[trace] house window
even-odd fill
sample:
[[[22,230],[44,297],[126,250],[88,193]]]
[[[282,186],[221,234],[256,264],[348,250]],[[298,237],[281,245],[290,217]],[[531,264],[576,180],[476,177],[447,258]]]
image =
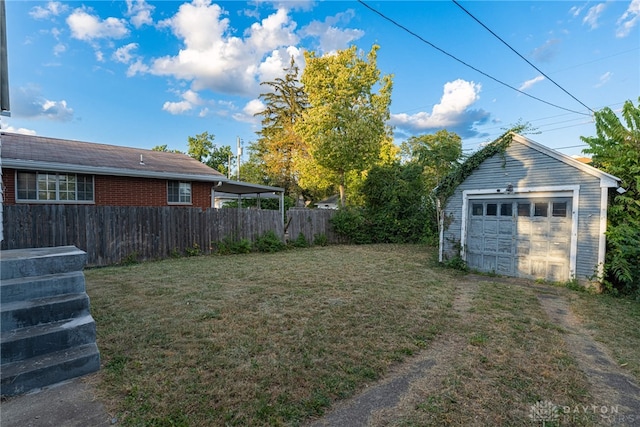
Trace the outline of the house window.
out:
[[[483,204],[481,203],[474,203],[472,206],[472,215],[475,216],[482,216],[483,214]]]
[[[17,174],[17,201],[53,201],[58,202],[87,201],[92,202],[94,198],[93,176],[89,175],[57,173],[53,172],[35,172],[19,171]]]
[[[486,215],[489,216],[497,216],[497,204],[494,204],[490,203],[486,205]]]
[[[191,182],[168,181],[168,202],[171,203],[187,204],[191,204]]]

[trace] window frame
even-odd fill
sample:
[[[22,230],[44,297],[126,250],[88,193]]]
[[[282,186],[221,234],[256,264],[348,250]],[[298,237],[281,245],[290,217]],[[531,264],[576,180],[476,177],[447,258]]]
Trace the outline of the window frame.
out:
[[[189,206],[193,204],[193,190],[192,181],[167,180],[167,201],[168,205],[180,205]],[[183,195],[181,190],[183,187],[183,185],[188,185],[188,201],[182,201]],[[177,191],[178,201],[172,201],[172,196],[176,197],[174,196],[177,194],[172,194],[172,185],[178,184]],[[175,188],[173,191],[176,192]]]
[[[46,204],[95,204],[95,180],[94,175],[65,172],[22,170],[15,170],[15,203]],[[79,182],[83,182],[82,198],[79,198]],[[75,187],[72,191],[68,188],[71,186]],[[73,198],[68,197],[73,194]],[[88,194],[91,198],[86,198]],[[26,183],[26,186],[20,185]]]

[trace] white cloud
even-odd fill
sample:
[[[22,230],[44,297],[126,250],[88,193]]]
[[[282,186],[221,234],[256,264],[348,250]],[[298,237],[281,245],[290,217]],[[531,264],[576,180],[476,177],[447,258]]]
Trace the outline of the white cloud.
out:
[[[606,7],[606,3],[601,3],[597,5],[590,8],[589,9],[586,16],[583,19],[583,23],[589,25],[590,29],[596,29],[598,26],[598,20]]]
[[[112,38],[117,39],[122,38],[128,35],[129,31],[124,20],[116,18],[110,17],[103,20],[99,17],[88,13],[86,9],[76,9],[72,14],[68,16],[66,21],[71,31],[73,37],[80,40],[89,41],[102,38]]]
[[[141,74],[145,73],[149,71],[149,67],[145,64],[139,59],[138,59],[133,63],[131,64],[127,70],[127,74],[126,72],[127,77],[132,77],[139,73]]]
[[[73,119],[73,109],[68,106],[66,100],[55,101],[47,99],[42,95],[40,90],[37,86],[18,87],[14,92],[14,96],[12,100],[12,114],[16,117],[39,118],[43,118],[55,121],[66,122]]]
[[[139,28],[145,25],[153,25],[153,20],[151,15],[155,8],[154,6],[150,5],[144,0],[127,0],[127,14],[130,18],[131,23],[133,24],[135,28]]]
[[[53,16],[58,16],[68,10],[68,6],[60,2],[55,1],[51,1],[46,4],[45,8],[41,6],[36,6],[29,11],[29,15],[35,19],[47,19]]]
[[[183,114],[192,110],[196,106],[204,104],[204,101],[199,97],[198,93],[192,90],[188,90],[181,94],[183,100],[178,102],[165,102],[162,109],[174,115]]]
[[[609,72],[607,72],[600,76],[599,81],[594,87],[598,88],[604,85],[610,80],[613,75],[613,73],[608,71]]]
[[[166,101],[161,109],[168,112],[173,115],[178,115],[190,111],[193,107],[188,101],[172,102]]]
[[[265,104],[258,99],[253,99],[246,104],[241,113],[237,113],[233,114],[233,118],[237,121],[245,122],[250,123],[258,123],[260,119],[256,117],[255,114],[260,112],[265,109]]]
[[[578,17],[581,13],[585,6],[577,7],[579,6],[574,6],[570,8],[569,13],[574,17]]]
[[[115,61],[126,64],[130,63],[134,57],[133,51],[138,48],[139,45],[136,43],[130,43],[126,45],[119,48],[114,52],[112,56]]]
[[[476,133],[472,128],[475,123],[485,122],[490,114],[482,110],[469,110],[470,106],[478,100],[482,85],[460,79],[444,84],[443,94],[438,104],[434,105],[431,113],[421,112],[412,115],[404,114],[392,114],[389,124],[414,132],[419,132],[431,129],[441,129],[446,128],[451,131],[455,131],[465,137]]]
[[[532,79],[525,81],[519,88],[519,90],[524,91],[530,88],[537,83],[541,82],[541,81],[545,80],[545,77],[541,75],[538,76]]]
[[[321,51],[327,53],[334,52],[338,50],[346,48],[351,42],[360,38],[364,35],[364,31],[357,29],[349,28],[345,29],[336,27],[335,24],[340,22],[347,23],[356,15],[352,8],[343,13],[339,13],[334,16],[327,17],[324,22],[318,21],[313,21],[301,29],[301,36],[313,36],[319,38],[319,47]]]
[[[174,56],[166,56],[154,59],[149,67],[149,72],[156,75],[169,76],[191,82],[192,89],[198,91],[206,88],[216,92],[254,96],[259,89],[258,81],[262,74],[267,76],[274,67],[269,61],[275,62],[278,66],[289,62],[289,57],[285,62],[282,57],[289,47],[298,43],[298,38],[294,32],[296,25],[284,9],[280,9],[261,21],[253,24],[245,31],[242,38],[231,35],[230,20],[226,17],[226,13],[218,4],[211,4],[211,0],[196,0],[181,5],[176,15],[160,23],[161,27],[170,27],[174,34],[183,41],[184,47]],[[282,58],[275,58],[274,51],[278,51]]]
[[[10,126],[4,127],[2,128],[3,132],[7,132],[12,133],[27,135],[36,135],[37,133],[35,130],[23,128],[16,128],[12,126],[8,125]]]
[[[66,46],[62,43],[58,43],[54,46],[53,51],[55,56],[59,56],[61,54],[66,51]]]
[[[618,27],[616,31],[616,37],[622,38],[628,36],[633,28],[640,22],[640,0],[632,0],[628,8],[622,16],[617,20]]]

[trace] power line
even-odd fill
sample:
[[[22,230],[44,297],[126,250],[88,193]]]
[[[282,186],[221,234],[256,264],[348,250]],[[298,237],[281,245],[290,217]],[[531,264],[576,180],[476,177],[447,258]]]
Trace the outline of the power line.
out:
[[[577,111],[562,107],[534,96],[512,86],[490,75],[467,63],[430,42],[408,28],[370,6],[362,0],[358,0],[359,3],[376,14],[428,45],[449,57],[471,69],[500,84],[509,88],[521,94],[541,102],[559,109],[578,114],[589,116],[591,114]]]
[[[517,55],[531,66],[543,76],[572,98],[588,110],[594,113],[592,109],[586,105],[565,89],[537,67],[511,46],[472,14],[457,1],[455,0],[451,0],[455,4],[495,37],[499,40]]]

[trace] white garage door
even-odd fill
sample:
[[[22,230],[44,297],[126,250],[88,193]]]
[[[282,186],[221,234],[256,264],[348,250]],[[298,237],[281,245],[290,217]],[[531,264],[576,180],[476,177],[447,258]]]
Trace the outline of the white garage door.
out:
[[[569,281],[571,231],[572,227],[571,198],[527,199],[519,199],[496,200],[486,199],[469,201],[466,258],[467,264],[471,269],[505,275],[554,281]]]

